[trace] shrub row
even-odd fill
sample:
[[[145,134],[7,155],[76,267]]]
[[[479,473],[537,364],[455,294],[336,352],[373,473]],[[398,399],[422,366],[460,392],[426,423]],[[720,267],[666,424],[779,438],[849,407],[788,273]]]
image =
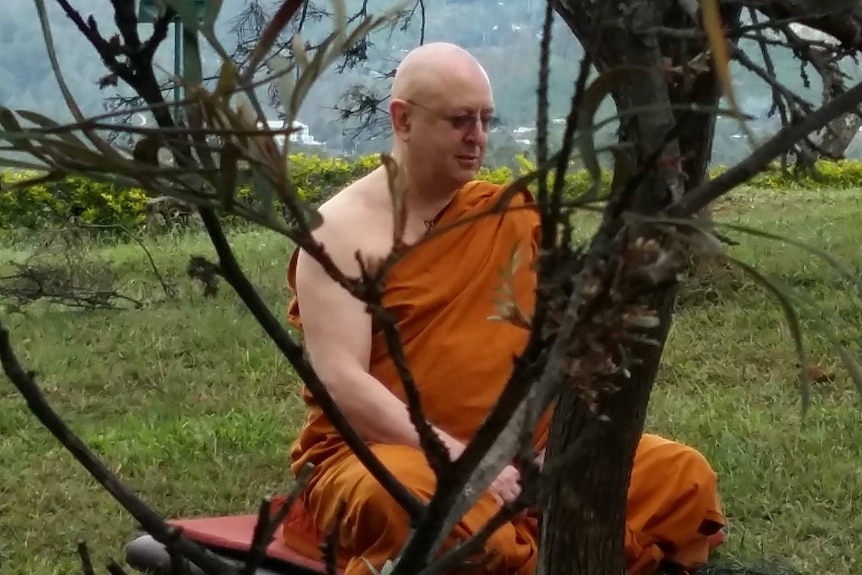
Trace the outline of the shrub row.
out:
[[[140,188],[121,187],[80,177],[70,177],[61,181],[33,185],[12,190],[0,185],[0,229],[37,229],[64,224],[72,215],[87,223],[97,225],[121,225],[132,228],[139,226],[145,222],[148,197]],[[308,201],[318,204],[351,181],[367,173],[379,165],[379,157],[374,155],[351,161],[339,158],[325,158],[298,154],[289,156],[289,173],[295,186]],[[755,187],[777,190],[791,189],[842,188],[862,187],[862,162],[851,160],[835,162],[819,162],[816,174],[795,175],[784,172],[776,165],[756,176],[750,184]],[[499,183],[509,182],[534,168],[530,161],[519,155],[516,169],[504,168],[482,169],[478,177],[483,180]],[[588,189],[592,179],[584,169],[566,174],[565,190],[571,194]],[[24,174],[0,171],[0,184],[33,177],[33,174]],[[606,192],[612,175],[607,171],[602,174],[602,187]],[[714,176],[726,168],[713,169]],[[244,189],[239,192],[245,196],[250,190]]]

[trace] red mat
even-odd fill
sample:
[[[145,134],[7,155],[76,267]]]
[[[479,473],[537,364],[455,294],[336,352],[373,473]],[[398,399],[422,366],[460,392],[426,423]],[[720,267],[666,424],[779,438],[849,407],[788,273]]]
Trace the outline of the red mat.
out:
[[[167,523],[183,528],[184,535],[204,545],[239,552],[250,552],[257,515],[245,515],[172,520]],[[323,575],[326,571],[324,562],[290,548],[284,544],[280,526],[276,531],[272,542],[266,550],[266,557],[314,571]],[[712,550],[724,543],[725,531],[721,530],[709,537],[709,546]],[[305,514],[295,505],[288,517],[287,521]],[[316,549],[318,541],[308,541],[307,549]],[[342,573],[342,569],[337,569],[337,573]],[[273,505],[279,505],[278,500]],[[311,533],[307,537],[314,537]]]
[[[206,546],[239,552],[250,552],[254,531],[258,518],[256,514],[169,520],[169,524],[182,528],[185,536]],[[304,568],[322,574],[326,573],[325,563],[317,558],[310,557],[286,546],[283,541],[282,529],[280,526],[275,532],[273,540],[265,551],[268,558]],[[308,541],[309,549],[317,548],[317,541]],[[293,509],[286,520],[290,521],[296,513]],[[280,500],[273,502],[273,508],[279,504]],[[341,569],[337,569],[336,573],[341,573]],[[301,511],[295,507],[295,511]]]

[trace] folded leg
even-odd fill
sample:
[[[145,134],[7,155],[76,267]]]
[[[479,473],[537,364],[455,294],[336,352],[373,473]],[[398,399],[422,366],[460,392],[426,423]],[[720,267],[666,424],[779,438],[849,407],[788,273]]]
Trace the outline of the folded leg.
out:
[[[705,458],[693,448],[655,435],[644,434],[636,451],[628,497],[626,547],[629,575],[644,575],[654,572],[662,562],[669,562],[690,569],[706,562],[709,554],[709,537],[721,529],[725,523],[717,491],[716,475]]]
[[[339,530],[339,541],[344,566],[344,575],[367,575],[371,573],[366,562],[378,570],[401,550],[409,534],[409,520],[406,514],[353,454],[348,454],[330,465],[307,491],[305,504],[314,522],[322,531],[335,524],[340,505],[344,504],[344,513]],[[536,520],[526,518],[505,524],[490,537],[484,550],[494,556],[485,570],[471,570],[470,573],[515,574],[527,575],[533,572],[536,558]],[[428,501],[435,491],[436,479],[423,453],[416,449],[404,446],[376,444],[372,449],[385,466],[422,501]],[[464,540],[480,529],[500,509],[492,497],[487,495],[480,499],[455,528],[443,549],[449,548],[459,540]]]

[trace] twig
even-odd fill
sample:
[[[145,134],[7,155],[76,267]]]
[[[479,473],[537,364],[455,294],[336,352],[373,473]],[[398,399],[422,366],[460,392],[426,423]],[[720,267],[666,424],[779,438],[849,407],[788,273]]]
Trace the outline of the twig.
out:
[[[267,334],[292,365],[297,374],[313,394],[327,417],[359,459],[399,505],[403,507],[411,517],[418,517],[426,507],[396,479],[377,457],[347,420],[307,360],[301,346],[294,342],[263,301],[241,269],[226,238],[216,215],[210,208],[201,208],[200,214],[218,256],[223,275]]]
[[[171,533],[170,538],[166,546],[167,551],[169,555],[171,566],[171,575],[189,575],[189,569],[181,550],[178,545],[178,540],[181,534],[181,529],[173,525],[169,527]]]
[[[121,224],[80,224],[79,222],[78,226],[87,229],[118,229],[131,238],[142,250],[145,254],[152,269],[161,286],[167,298],[172,298],[177,294],[174,286],[170,285],[161,273],[150,251],[139,237],[127,227]]]
[[[328,528],[324,536],[321,549],[326,569],[326,575],[336,575],[339,544],[339,531],[346,514],[347,504],[345,500],[341,500],[338,504],[333,522]]]
[[[543,22],[540,49],[538,86],[536,91],[537,95],[537,136],[536,140],[537,152],[537,160],[540,166],[546,164],[548,160],[548,99],[550,48],[552,36],[554,9],[553,2],[546,2],[545,12]],[[548,200],[549,192],[548,188],[547,175],[543,174],[538,181],[538,200],[540,204],[545,204]],[[562,177],[562,173],[558,170],[556,174],[558,180]],[[561,162],[568,162],[568,157],[562,157]]]
[[[770,138],[749,156],[727,171],[687,193],[677,202],[666,210],[666,215],[677,217],[695,214],[719,197],[727,193],[735,187],[745,182],[761,171],[774,159],[791,148],[798,140],[815,131],[821,129],[836,118],[856,108],[862,101],[862,83],[858,83],[846,92],[836,97],[796,123],[783,128]]]
[[[383,306],[383,286],[381,281],[377,280],[361,257],[357,254],[364,290],[363,297],[373,317],[378,323],[383,331],[389,355],[393,362],[403,386],[407,400],[408,413],[410,420],[417,432],[420,446],[428,461],[430,466],[438,478],[448,470],[451,462],[448,450],[425,416],[420,393],[405,354],[402,340],[395,319]]]
[[[417,0],[417,3],[420,9],[420,33],[419,44],[421,45],[425,43],[426,29],[426,10],[424,0]]]
[[[138,33],[137,18],[135,12],[135,4],[124,0],[109,0],[114,10],[114,20],[125,44],[123,47],[126,54],[130,56],[139,52],[142,46],[141,40]]]
[[[285,0],[281,5],[262,32],[249,59],[246,69],[242,74],[242,82],[244,83],[251,79],[255,73],[257,66],[264,58],[266,54],[274,45],[278,36],[287,24],[306,0]]]
[[[65,0],[56,0],[66,14],[95,49],[108,69],[122,79],[140,95],[151,106],[149,110],[161,126],[173,127],[175,123],[167,105],[156,106],[165,102],[154,73],[151,58],[144,57],[130,57],[129,62],[134,69],[118,61],[114,50],[108,41],[100,35],[95,20],[91,17],[88,24],[84,22],[80,14]],[[58,66],[54,65],[55,73],[74,117],[79,122],[85,122],[84,118],[68,91]],[[109,144],[95,135],[92,131],[84,130],[90,141],[107,155],[117,155]],[[122,23],[122,27],[132,27],[138,25],[133,11],[125,14],[130,21]],[[53,46],[47,41],[50,57],[53,53]],[[50,32],[45,21],[46,41]],[[183,155],[182,150],[174,150],[175,155]],[[52,61],[57,59],[52,55]],[[189,158],[188,153],[183,158]]]
[[[258,513],[258,518],[254,528],[250,552],[245,561],[242,569],[239,575],[253,575],[256,571],[265,556],[265,552],[269,542],[266,538],[265,532],[270,521],[270,516],[272,501],[271,497],[264,497],[261,502]]]
[[[86,543],[84,540],[80,540],[77,547],[78,553],[81,560],[82,569],[83,575],[95,575],[95,573],[89,551]]]
[[[176,14],[175,10],[168,6],[165,11],[154,24],[153,31],[150,37],[144,42],[143,46],[139,52],[140,57],[145,61],[152,62],[156,51],[161,44],[167,37],[168,30],[171,22],[175,18]]]
[[[755,40],[757,41],[765,67],[766,71],[771,77],[775,77],[775,66],[768,47],[768,42],[762,32],[757,32]],[[776,109],[779,113],[782,125],[783,126],[788,124],[788,115],[784,100],[780,96],[780,92],[774,89],[772,90],[772,106],[768,114],[772,115]],[[748,12],[752,22],[759,23],[757,12],[754,8],[749,7]]]
[[[306,486],[312,469],[310,465],[302,470],[289,494],[273,515],[272,512],[272,499],[267,496],[263,499],[259,508],[258,519],[255,525],[250,552],[244,564],[240,575],[254,575],[266,556],[266,551],[273,539],[275,532],[281,525]]]
[[[774,77],[774,73],[772,74],[756,63],[741,49],[735,46],[731,48],[732,57],[745,67],[754,73],[770,86],[774,93],[780,94],[788,102],[794,104],[806,112],[810,112],[813,108],[812,104],[786,87]]]
[[[755,22],[749,25],[737,26],[725,32],[727,39],[737,38],[750,33],[764,30],[773,29],[783,24],[792,24],[797,23],[812,26],[816,23],[817,15],[806,15],[802,16],[794,16],[783,18],[771,18],[765,22]],[[647,35],[655,35],[679,39],[706,40],[706,31],[695,28],[674,28],[662,26],[650,26],[637,31],[638,34]],[[764,6],[757,6],[758,9]]]
[[[553,460],[548,462],[544,471],[523,481],[523,489],[515,500],[505,505],[468,539],[450,549],[422,571],[418,575],[439,575],[460,569],[462,563],[479,550],[493,533],[526,509],[532,507],[541,508],[550,496],[547,485],[572,468],[587,452],[587,448],[596,436],[601,426],[606,423],[596,418],[572,445],[567,446],[566,451]]]
[[[7,376],[27,402],[28,407],[44,426],[85,468],[157,541],[167,545],[173,535],[170,528],[161,517],[139,498],[97,458],[46,401],[34,379],[34,374],[24,370],[12,348],[9,333],[4,324],[0,320],[0,361]],[[204,571],[213,575],[231,572],[228,565],[207,553],[201,546],[181,536],[177,543],[182,552]]]
[[[175,288],[166,281],[159,270],[151,253],[141,239],[129,229],[124,226],[120,226],[118,227],[134,240],[144,252],[154,273],[159,281],[166,297],[171,298],[175,296],[176,292]]]

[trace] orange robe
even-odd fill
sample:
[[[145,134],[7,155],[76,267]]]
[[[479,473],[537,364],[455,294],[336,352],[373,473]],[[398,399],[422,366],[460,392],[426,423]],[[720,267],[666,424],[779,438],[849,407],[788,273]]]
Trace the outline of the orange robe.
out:
[[[521,249],[521,263],[513,279],[515,298],[526,314],[532,310],[536,280],[531,264],[537,253],[539,218],[528,192],[516,194],[509,206],[523,208],[482,218],[448,231],[418,246],[394,267],[387,279],[384,303],[396,317],[407,359],[422,396],[426,418],[455,437],[467,442],[490,410],[512,371],[514,357],[523,350],[529,333],[524,329],[489,317],[500,314],[496,306],[503,270],[509,268],[514,249]],[[410,530],[407,515],[367,471],[342,440],[306,388],[302,393],[309,410],[307,421],[291,451],[293,472],[310,462],[316,467],[302,498],[303,510],[292,515],[282,529],[285,544],[304,554],[319,558],[318,536],[334,523],[340,500],[347,504],[339,535],[340,546],[338,563],[347,575],[370,574],[365,560],[378,569],[401,549]],[[671,558],[690,566],[707,560],[708,547],[704,524],[713,524],[713,532],[723,524],[713,470],[695,450],[651,435],[644,435],[636,455],[629,497],[626,540],[627,561],[630,575],[650,574],[662,559]],[[537,558],[537,518],[523,515],[497,531],[486,546],[496,554],[490,573],[532,574]],[[435,478],[421,451],[407,446],[371,444],[374,454],[419,498],[427,501],[434,492]],[[501,186],[475,181],[463,187],[441,217],[437,228],[488,209],[499,197]],[[406,398],[380,328],[374,327],[369,372],[401,399]],[[462,518],[446,547],[478,530],[498,508],[488,493]],[[544,447],[551,411],[539,423],[534,436],[537,450]],[[288,311],[289,320],[301,330],[300,307],[294,298]],[[288,285],[294,290],[295,252],[288,270]]]

